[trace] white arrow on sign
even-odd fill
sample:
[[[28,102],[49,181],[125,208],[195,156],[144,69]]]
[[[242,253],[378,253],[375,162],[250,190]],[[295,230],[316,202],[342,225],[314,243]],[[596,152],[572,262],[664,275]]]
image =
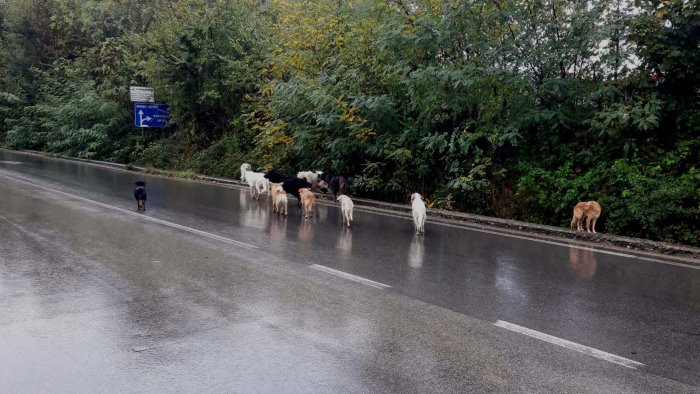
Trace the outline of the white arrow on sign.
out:
[[[147,116],[147,117],[144,118],[143,115],[143,111],[141,110],[139,110],[139,115],[140,127],[148,127],[148,125],[144,125],[144,121],[147,122],[151,120],[152,118]]]

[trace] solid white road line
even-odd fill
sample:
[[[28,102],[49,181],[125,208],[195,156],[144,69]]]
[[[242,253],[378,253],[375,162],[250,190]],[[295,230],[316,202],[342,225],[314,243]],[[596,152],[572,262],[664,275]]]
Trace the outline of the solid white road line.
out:
[[[700,270],[700,266],[664,260],[642,256],[583,246],[562,242],[548,240],[489,230],[482,229],[468,224],[462,225],[458,225],[428,220],[427,222],[432,224],[466,230],[525,240],[576,249],[590,251],[598,253],[639,260],[693,269]],[[397,218],[407,220],[413,220],[410,217],[367,209],[358,206],[354,208],[357,211]],[[247,187],[240,185],[229,185],[235,188],[240,188],[244,189]],[[236,242],[255,248],[257,247],[237,241],[230,240]],[[87,163],[91,165],[98,165],[94,163]],[[27,183],[38,186],[28,181]],[[117,168],[111,168],[117,170],[122,170]],[[326,204],[332,207],[333,204]],[[7,178],[18,179],[12,177]],[[55,190],[50,188],[47,190]]]
[[[598,358],[633,369],[644,366],[644,364],[639,362],[609,353],[593,348],[563,339],[524,327],[504,321],[499,320],[493,325],[512,331],[548,342],[552,344]]]
[[[525,240],[576,249],[590,251],[597,253],[605,254],[627,258],[640,260],[675,266],[700,270],[700,266],[664,260],[642,256],[583,246],[562,242],[548,240],[489,230],[473,227],[467,224],[463,225],[459,225],[441,222],[434,222],[429,220],[426,222],[436,225],[466,230]],[[355,211],[359,211],[398,218],[412,221],[413,218],[395,214],[362,209],[361,207],[355,207]]]
[[[144,214],[106,204],[93,200],[55,189],[4,174],[0,174],[0,177],[11,179],[17,182],[23,183],[61,195],[74,199],[127,214],[146,220],[202,236],[233,245],[242,246],[254,249],[258,249],[258,247],[247,243],[235,240],[197,229],[160,219],[148,216]]]
[[[376,288],[381,289],[390,288],[391,286],[364,278],[333,269],[322,265],[315,264],[310,266],[311,268],[331,274],[339,277],[357,282]]]

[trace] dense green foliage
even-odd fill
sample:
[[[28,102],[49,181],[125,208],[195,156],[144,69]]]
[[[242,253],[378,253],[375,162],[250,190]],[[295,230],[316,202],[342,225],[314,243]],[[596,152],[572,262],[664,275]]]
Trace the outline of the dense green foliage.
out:
[[[276,167],[286,173],[308,168],[350,174],[354,194],[400,201],[415,190],[426,194],[433,206],[555,225],[568,225],[573,205],[579,200],[598,199],[604,210],[599,229],[612,233],[700,246],[700,3],[687,0],[584,1],[580,0],[498,0],[491,2],[444,0],[181,0],[177,1],[53,0],[38,2],[7,0],[0,5],[0,143],[13,148],[37,149],[77,156],[234,177],[241,162],[248,161],[257,169]],[[172,105],[172,121],[167,128],[142,130],[133,127],[133,107],[128,98],[128,85],[154,86],[157,100]]]

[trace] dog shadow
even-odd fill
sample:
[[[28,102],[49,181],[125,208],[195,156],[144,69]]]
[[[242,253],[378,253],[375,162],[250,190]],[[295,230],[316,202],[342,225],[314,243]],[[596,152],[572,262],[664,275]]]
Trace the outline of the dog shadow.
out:
[[[341,230],[341,232],[336,244],[336,248],[339,250],[342,255],[347,255],[351,254],[352,250],[352,231],[344,226]]]
[[[316,204],[316,209],[314,215],[314,217],[318,218],[319,221],[324,222],[327,220],[328,214],[328,208],[329,207],[324,204]]]
[[[424,237],[420,235],[414,235],[411,242],[410,246],[408,250],[408,263],[411,268],[421,268],[424,262],[425,255],[424,244]]]
[[[239,223],[246,227],[250,227],[264,230],[267,227],[271,210],[267,204],[259,201],[251,200],[245,194],[241,193],[240,198],[240,204],[241,208],[239,218]]]
[[[270,225],[270,234],[271,238],[275,241],[281,241],[286,239],[287,224],[287,220],[286,216],[278,214],[273,214]]]
[[[597,268],[597,262],[593,251],[572,247],[569,249],[569,265],[574,274],[581,279],[590,280],[595,276]]]
[[[299,225],[298,232],[298,238],[301,242],[311,244],[314,238],[314,227],[311,219],[305,219],[303,217]]]

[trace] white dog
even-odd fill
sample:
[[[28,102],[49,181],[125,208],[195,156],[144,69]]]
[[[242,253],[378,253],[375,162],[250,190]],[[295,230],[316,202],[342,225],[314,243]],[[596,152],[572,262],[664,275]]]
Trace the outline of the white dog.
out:
[[[287,193],[283,189],[281,185],[277,185],[272,192],[272,195],[274,195],[274,199],[273,212],[284,215],[287,215],[287,208],[288,204]]]
[[[240,168],[241,178],[241,182],[246,182],[245,176],[245,172],[247,171],[251,171],[252,169],[251,165],[247,163],[243,163]]]
[[[354,205],[352,201],[348,196],[344,195],[339,195],[337,199],[341,204],[341,210],[343,217],[343,224],[350,228],[351,223],[353,220],[353,211]]]
[[[412,211],[416,233],[417,235],[425,233],[424,228],[427,213],[426,210],[426,206],[420,193],[414,193],[411,195],[412,207]]]
[[[314,186],[318,186],[320,177],[320,175],[324,172],[320,171],[302,171],[297,173],[297,178],[304,179],[306,180]]]
[[[269,183],[268,179],[264,178],[264,173],[259,173],[245,170],[243,174],[249,186],[252,199],[257,200],[262,193],[267,192],[269,193]]]

